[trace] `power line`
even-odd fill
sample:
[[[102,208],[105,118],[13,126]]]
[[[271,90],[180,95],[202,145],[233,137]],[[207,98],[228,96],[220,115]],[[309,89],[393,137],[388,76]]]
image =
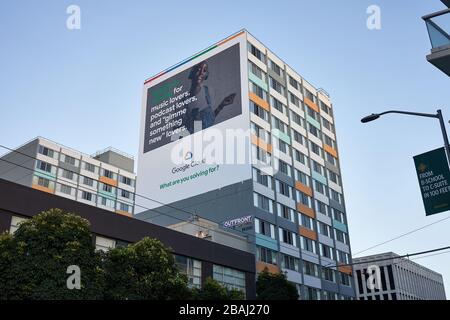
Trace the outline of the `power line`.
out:
[[[450,219],[450,216],[447,217],[431,223],[418,228],[402,234],[400,235],[372,246],[363,250],[357,252],[352,255],[357,255],[364,252],[368,251],[372,249],[380,246],[393,241],[401,238],[405,236],[409,235],[413,233],[424,229],[428,227],[443,221]]]

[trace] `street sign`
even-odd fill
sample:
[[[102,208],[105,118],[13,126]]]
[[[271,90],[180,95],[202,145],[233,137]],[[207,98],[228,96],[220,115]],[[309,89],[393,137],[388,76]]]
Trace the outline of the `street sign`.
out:
[[[426,214],[426,216],[450,210],[450,172],[448,163],[444,148],[439,148],[413,157],[419,182]]]

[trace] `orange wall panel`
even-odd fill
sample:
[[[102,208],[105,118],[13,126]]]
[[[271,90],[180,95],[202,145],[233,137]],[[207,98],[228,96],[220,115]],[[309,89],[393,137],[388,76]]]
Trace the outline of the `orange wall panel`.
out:
[[[42,186],[35,184],[33,184],[32,187],[33,188],[37,190],[44,191],[42,192],[52,193],[53,195],[54,191],[54,190],[50,188]]]
[[[304,100],[305,104],[310,108],[315,111],[319,113],[319,109],[317,105],[312,101],[309,98],[305,97]]]
[[[134,216],[132,214],[126,211],[120,210],[116,210],[116,213],[122,215],[130,217]]]
[[[256,270],[258,273],[262,272],[267,266],[267,268],[270,273],[279,273],[280,271],[280,270],[278,266],[267,263],[261,262],[259,260],[256,264]]]
[[[297,211],[298,211],[312,218],[315,218],[315,215],[314,210],[300,203],[297,203]]]
[[[259,147],[267,152],[272,153],[272,145],[270,144],[268,144],[261,139],[256,136],[252,134],[251,136],[251,140],[253,144]]]
[[[304,227],[299,226],[299,232],[301,236],[303,236],[312,240],[317,240],[317,235],[315,231]]]
[[[340,272],[345,273],[350,275],[352,274],[352,270],[351,266],[346,265],[344,266],[339,266],[339,268],[338,268]]]
[[[326,144],[324,144],[324,150],[332,155],[336,158],[338,157],[337,155],[337,151],[330,146]]]
[[[112,186],[117,187],[118,183],[116,180],[103,176],[100,176],[99,181]]]
[[[300,191],[306,194],[311,197],[313,196],[313,193],[311,188],[305,185],[298,181],[296,181],[295,184],[295,188]]]
[[[266,101],[262,99],[258,96],[252,92],[249,92],[249,97],[251,101],[252,101],[267,111],[270,112],[270,107],[267,101]]]

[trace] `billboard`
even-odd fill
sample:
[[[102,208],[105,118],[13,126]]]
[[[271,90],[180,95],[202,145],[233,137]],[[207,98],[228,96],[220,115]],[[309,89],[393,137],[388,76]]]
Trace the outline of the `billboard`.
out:
[[[136,198],[137,212],[181,200],[251,178],[249,138],[250,125],[248,100],[247,49],[245,34],[242,32],[211,47],[147,81],[144,85],[141,114],[140,139],[138,165],[137,194],[145,195],[157,201]],[[229,138],[230,134],[238,133],[239,139],[245,138],[245,145]]]

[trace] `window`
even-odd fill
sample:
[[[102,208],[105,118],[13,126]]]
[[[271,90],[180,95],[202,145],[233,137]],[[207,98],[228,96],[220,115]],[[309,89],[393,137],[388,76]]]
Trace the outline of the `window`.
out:
[[[108,251],[111,249],[115,248],[115,240],[103,237],[97,236],[95,238],[96,250],[107,252]]]
[[[345,244],[348,244],[348,238],[347,234],[339,230],[335,229],[335,232],[336,240]]]
[[[263,220],[256,218],[255,219],[255,231],[256,233],[264,235],[273,239],[275,239],[275,226]]]
[[[302,226],[311,230],[314,230],[313,221],[314,220],[310,217],[302,214],[299,214],[299,222]]]
[[[320,300],[320,292],[318,289],[310,287],[305,286],[305,300]]]
[[[289,76],[289,84],[297,90],[300,90],[300,85],[298,81],[293,78],[294,77]]]
[[[333,269],[327,268],[322,268],[322,278],[325,280],[333,282],[336,282],[336,278],[335,271]]]
[[[256,124],[252,122],[251,123],[251,130],[252,134],[253,134],[267,143],[270,143],[270,134],[264,129]]]
[[[253,181],[254,181],[271,189],[273,189],[273,178],[269,175],[263,174],[259,169],[253,168]]]
[[[254,193],[254,206],[266,211],[273,213],[273,200],[270,199],[258,193]]]
[[[333,165],[336,165],[337,163],[336,158],[329,153],[328,152],[324,152],[326,153],[326,158],[327,162],[328,162]]]
[[[21,217],[17,216],[12,216],[11,219],[11,223],[9,232],[11,235],[15,233],[20,226],[20,224],[28,220],[28,218]]]
[[[292,130],[293,139],[297,142],[300,143],[300,144],[305,146],[305,143],[306,139],[302,134],[297,131],[293,129]]]
[[[54,150],[50,149],[47,147],[45,147],[41,145],[39,145],[38,149],[38,153],[42,154],[51,158],[54,158]]]
[[[74,157],[63,154],[62,153],[63,161],[64,162],[73,166],[77,165],[76,164],[76,159]]]
[[[303,154],[303,153],[298,150],[294,149],[294,159],[299,162],[308,167],[307,156]]]
[[[254,75],[260,79],[264,81],[266,76],[264,71],[258,67],[258,66],[250,61],[248,63],[249,68],[249,72],[250,72]]]
[[[278,228],[280,229],[280,241],[287,244],[291,245],[296,246],[296,243],[295,234],[292,232],[282,228]]]
[[[324,195],[327,196],[327,193],[328,187],[323,184],[322,183],[318,181],[313,179],[314,189],[315,191]]]
[[[36,168],[43,171],[51,173],[52,171],[52,165],[46,162],[39,160],[37,160],[36,164]]]
[[[120,175],[120,182],[127,185],[132,186],[132,182],[133,180],[131,178]]]
[[[259,246],[257,246],[256,249],[256,257],[257,261],[259,261],[275,265],[277,264],[277,252],[267,248]]]
[[[347,286],[351,286],[351,277],[347,274],[340,272],[339,275],[340,279],[340,283],[343,285]]]
[[[328,207],[326,204],[318,200],[316,200],[316,211],[325,215],[327,215]]]
[[[295,112],[291,110],[291,120],[295,123],[304,128],[305,128],[305,121],[300,115]]]
[[[311,108],[307,108],[307,112],[310,117],[317,121],[321,121],[320,120],[319,114],[312,109]]]
[[[48,188],[52,188],[54,182],[42,177],[34,176],[33,179],[33,184],[36,184],[43,187]]]
[[[317,155],[321,157],[322,157],[322,148],[318,146],[318,145],[311,141],[310,142],[311,151]]]
[[[275,169],[276,169],[288,176],[291,177],[292,171],[291,166],[285,162],[276,158],[275,159]]]
[[[347,264],[350,262],[350,259],[348,254],[342,251],[338,250],[337,251],[337,260],[342,263]]]
[[[298,190],[296,190],[297,202],[298,202],[310,208],[312,207],[311,202],[311,197],[310,197],[304,193]]]
[[[265,54],[264,54],[258,49],[253,45],[249,43],[248,44],[248,48],[249,52],[259,60],[265,63],[266,59]]]
[[[306,186],[310,186],[310,181],[308,175],[296,169],[295,170],[295,179],[301,183]]]
[[[256,104],[252,101],[250,101],[250,111],[256,115],[257,116],[266,121],[269,121],[269,113],[264,109]]]
[[[186,275],[188,279],[188,283],[189,287],[201,288],[201,261],[186,257],[185,256],[175,255],[175,263],[181,273]]]
[[[281,67],[276,64],[276,63],[269,59],[269,66],[278,76],[283,77],[283,71]]]
[[[314,126],[309,123],[308,122],[309,131],[311,134],[320,139],[321,139],[321,134],[319,130]]]
[[[292,187],[285,183],[280,181],[281,180],[276,180],[276,192],[277,192],[287,197],[291,198],[292,194]]]
[[[281,131],[282,132],[287,134],[288,132],[287,126],[284,122],[277,118],[278,117],[273,116],[272,119],[272,126],[277,129]]]
[[[335,201],[341,204],[342,204],[342,195],[336,191],[332,189],[330,189],[331,191],[331,198]]]
[[[245,273],[234,269],[213,264],[213,278],[218,282],[224,286],[229,290],[233,289],[237,289],[245,294],[246,287],[245,286]]]
[[[319,102],[321,110],[325,112],[327,114],[331,114],[331,108],[326,105],[325,103],[320,100],[319,99],[320,103]]]
[[[281,102],[277,99],[272,96],[270,96],[271,106],[275,108],[277,110],[283,114],[287,116],[288,115],[287,111],[287,107]]]
[[[340,179],[338,175],[332,171],[330,170],[328,170],[329,173],[329,177],[330,181],[334,182],[335,184],[340,185]]]
[[[278,203],[277,204],[277,208],[278,216],[279,216],[291,221],[291,222],[295,222],[294,214],[294,210],[282,204]]]
[[[127,212],[130,212],[130,206],[127,204],[119,202],[119,210]]]
[[[326,144],[331,147],[334,148],[335,148],[335,144],[334,140],[333,140],[325,134],[324,135],[325,144]]]
[[[334,129],[332,124],[326,119],[322,117],[322,123],[323,127],[327,129],[333,133],[334,133]]]
[[[310,239],[302,236],[300,237],[301,243],[301,249],[314,253],[316,253],[316,241]]]
[[[94,185],[94,179],[87,177],[83,177],[83,184],[85,184],[85,185],[93,187]]]
[[[264,100],[267,100],[267,95],[266,91],[265,91],[260,87],[251,81],[249,81],[249,87],[250,91],[257,95],[260,98]]]
[[[93,173],[96,173],[97,169],[96,171],[96,167],[95,165],[90,163],[84,162],[84,169]]]
[[[107,198],[105,197],[99,196],[99,204],[100,204],[107,207],[111,208],[115,208],[115,201]]]
[[[285,154],[289,156],[290,156],[290,148],[288,144],[283,141],[278,139],[277,141],[278,143],[278,149]]]
[[[327,258],[332,259],[333,259],[333,249],[330,247],[321,243],[319,246],[320,250],[320,255]]]
[[[115,178],[115,174],[111,171],[106,169],[101,170],[103,171],[103,176],[107,177],[108,178],[113,179]]]
[[[309,90],[305,89],[304,92],[305,97],[309,99],[310,100],[315,103],[316,102],[316,98]]]
[[[64,178],[69,180],[73,180],[77,179],[77,175],[75,174],[71,171],[63,169],[59,169],[59,175]]]
[[[304,274],[316,277],[318,277],[318,265],[315,264],[311,262],[304,260],[303,261],[303,272]]]
[[[121,197],[129,199],[131,198],[131,192],[130,192],[126,190],[121,189],[120,192]]]
[[[280,94],[284,96],[285,94],[285,87],[278,82],[278,81],[273,78],[269,76],[269,80],[270,84],[271,87]]]
[[[284,254],[282,256],[281,262],[281,266],[282,268],[291,270],[299,272],[299,259],[295,257]]]
[[[345,224],[346,223],[345,221],[345,217],[344,213],[338,210],[333,208],[333,218],[338,221]]]
[[[316,161],[312,160],[312,165],[313,171],[314,171],[320,174],[321,175],[323,175],[324,170],[323,166],[322,166],[318,163]]]
[[[81,191],[81,198],[84,200],[91,201],[95,201],[94,196],[92,193],[85,191]]]
[[[62,192],[62,193],[70,195],[72,191],[72,188],[69,186],[62,184],[60,186],[60,192]]]
[[[269,165],[271,162],[271,157],[269,153],[262,149],[254,145],[252,145],[252,156],[258,160],[264,163]]]
[[[113,188],[112,186],[107,184],[101,183],[100,186],[102,191],[106,192],[111,193],[113,192]]]
[[[292,93],[289,93],[289,100],[291,103],[297,107],[301,107],[301,102],[299,98]]]
[[[319,233],[325,236],[330,237],[331,237],[331,227],[328,225],[322,222],[318,222],[319,229]]]

